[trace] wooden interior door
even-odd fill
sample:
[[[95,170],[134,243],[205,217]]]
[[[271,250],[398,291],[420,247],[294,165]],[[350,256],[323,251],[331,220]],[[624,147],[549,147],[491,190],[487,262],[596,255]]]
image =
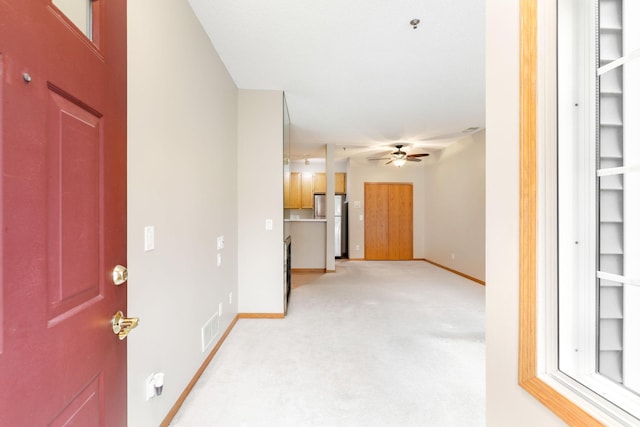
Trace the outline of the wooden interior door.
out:
[[[385,260],[389,259],[389,249],[388,242],[389,226],[388,219],[389,211],[388,198],[389,192],[388,184],[370,183],[365,183],[365,253],[365,259],[370,260]]]
[[[0,426],[126,426],[126,341],[120,341],[112,330],[111,320],[116,310],[126,310],[126,286],[115,287],[110,275],[115,265],[126,263],[126,4],[124,0],[86,0],[91,12],[89,37],[82,32],[49,0],[0,1],[0,209],[1,233],[0,323]]]
[[[408,260],[413,259],[413,184],[395,183],[365,183],[365,260]]]
[[[388,221],[389,234],[388,239],[389,254],[388,255],[390,260],[408,260],[413,259],[413,186],[410,184],[389,184],[389,188],[388,192],[389,196],[388,203],[389,208]]]

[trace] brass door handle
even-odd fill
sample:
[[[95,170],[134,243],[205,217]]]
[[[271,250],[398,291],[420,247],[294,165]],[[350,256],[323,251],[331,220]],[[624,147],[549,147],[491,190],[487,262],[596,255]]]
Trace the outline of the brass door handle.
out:
[[[114,334],[118,335],[119,339],[121,340],[125,339],[129,332],[133,329],[137,327],[139,323],[139,318],[130,318],[124,317],[123,311],[119,311],[112,317],[112,327]]]
[[[113,270],[112,273],[112,278],[114,285],[118,286],[124,283],[128,280],[128,272],[127,268],[121,265],[116,265]]]

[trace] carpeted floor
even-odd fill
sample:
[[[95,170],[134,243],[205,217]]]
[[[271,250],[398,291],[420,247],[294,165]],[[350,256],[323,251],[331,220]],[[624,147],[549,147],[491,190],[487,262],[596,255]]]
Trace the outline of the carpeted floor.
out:
[[[292,291],[288,317],[282,320],[240,319],[170,425],[178,427],[223,426],[350,426],[454,426],[469,427],[485,425],[484,287],[425,262],[346,262],[338,264],[336,273],[326,274]]]

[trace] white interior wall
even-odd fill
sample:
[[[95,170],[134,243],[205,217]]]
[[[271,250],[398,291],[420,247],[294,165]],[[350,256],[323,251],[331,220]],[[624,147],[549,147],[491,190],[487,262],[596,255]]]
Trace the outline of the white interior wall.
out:
[[[364,182],[382,182],[413,183],[413,251],[414,258],[424,258],[425,219],[426,170],[424,163],[407,163],[400,168],[390,165],[385,165],[380,162],[373,163],[366,160],[352,160],[349,164],[348,176],[349,226],[349,257],[353,259],[364,259],[364,221],[360,221],[360,215],[364,215]],[[360,208],[356,207],[356,202],[360,202]]]
[[[266,90],[238,90],[238,152],[242,153],[237,162],[238,190],[238,238],[239,260],[238,264],[239,302],[239,312],[244,313],[259,313],[280,314],[284,313],[283,232],[283,136],[284,128],[283,119],[283,95],[282,91]],[[266,220],[271,220],[273,226],[271,230],[266,229]]]
[[[138,0],[128,3],[128,259],[129,274],[127,315],[140,318],[140,325],[128,336],[128,424],[135,427],[158,426],[237,313],[237,207],[236,156],[237,89],[210,43],[187,2],[157,2],[150,0]],[[203,353],[201,346],[201,326],[218,311],[219,303],[223,306],[218,335]],[[145,379],[153,372],[164,372],[166,376],[162,395],[146,402],[144,390]],[[155,226],[155,251],[144,252],[143,239],[145,226]],[[222,266],[216,268],[216,236],[225,236]],[[229,293],[233,293],[233,302],[229,305]]]
[[[466,137],[434,156],[425,159],[426,178],[425,227],[425,258],[481,280],[485,280],[485,131]]]
[[[566,425],[518,385],[517,365],[518,361],[519,217],[519,3],[500,0],[486,0],[486,77],[486,125],[487,131],[486,162],[486,330],[487,426],[552,427]]]

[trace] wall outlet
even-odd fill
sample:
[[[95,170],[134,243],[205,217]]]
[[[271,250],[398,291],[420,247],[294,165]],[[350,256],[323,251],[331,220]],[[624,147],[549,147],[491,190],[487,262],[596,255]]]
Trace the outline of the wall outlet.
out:
[[[231,291],[229,294],[229,304],[232,304],[233,302],[233,294]]]
[[[221,317],[222,315],[222,313],[223,305],[221,301],[219,304],[218,316]]]
[[[271,219],[266,219],[265,222],[265,229],[268,230],[272,230],[273,228],[273,220]]]
[[[355,250],[358,251],[360,250],[360,245],[355,245]]]
[[[162,394],[164,387],[164,378],[165,374],[161,372],[159,373],[153,373],[146,379],[145,384],[145,395],[147,401],[154,397],[159,396]]]
[[[222,254],[218,253],[217,256],[217,267],[220,267],[221,266],[222,258]]]
[[[455,258],[455,253],[451,253],[451,259],[454,260]]]
[[[222,250],[224,247],[224,236],[218,236],[217,239],[217,250]]]

